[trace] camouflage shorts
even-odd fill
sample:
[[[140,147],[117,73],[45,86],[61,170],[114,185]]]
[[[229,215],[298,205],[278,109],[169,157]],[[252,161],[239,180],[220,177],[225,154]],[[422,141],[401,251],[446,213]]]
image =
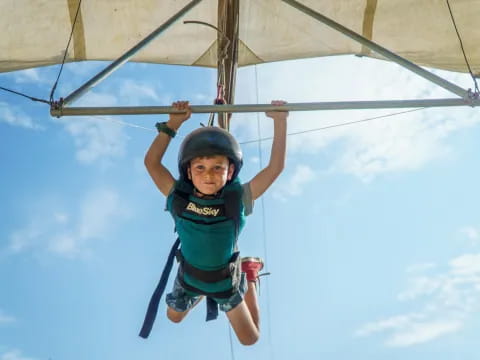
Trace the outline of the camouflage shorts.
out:
[[[191,293],[186,292],[176,277],[172,292],[166,295],[166,302],[169,307],[178,312],[183,312],[189,310],[194,306],[201,296],[199,295],[191,295]],[[242,273],[239,290],[233,294],[230,298],[225,299],[215,298],[214,299],[218,304],[221,311],[227,312],[231,310],[241,303],[248,288],[248,285],[245,273]]]

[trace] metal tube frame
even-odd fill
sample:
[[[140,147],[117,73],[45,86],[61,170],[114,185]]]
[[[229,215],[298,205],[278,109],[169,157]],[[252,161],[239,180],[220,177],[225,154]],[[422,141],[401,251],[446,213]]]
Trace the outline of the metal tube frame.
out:
[[[444,99],[410,100],[363,101],[349,102],[327,102],[305,103],[291,103],[280,106],[274,106],[270,104],[220,105],[207,105],[191,106],[192,113],[210,113],[214,112],[229,113],[237,113],[275,111],[305,111],[328,110],[378,109],[395,108],[420,108],[441,107],[464,106],[480,106],[480,99],[474,99],[467,102],[463,99],[459,98],[448,98]],[[144,106],[141,107],[68,107],[51,110],[51,115],[56,117],[67,116],[106,115],[146,115],[176,113],[182,113],[171,106]]]
[[[390,60],[447,90],[465,99],[472,99],[472,93],[424,69],[404,58],[399,56],[385,48],[371,41],[338,23],[294,0],[281,0],[284,2],[311,17],[340,32],[363,45]]]
[[[459,98],[412,100],[357,101],[335,102],[294,103],[279,106],[273,106],[269,104],[219,105],[211,105],[191,106],[192,113],[232,113],[276,111],[307,111],[330,110],[376,109],[399,108],[420,108],[466,106],[474,107],[480,105],[479,94],[468,91],[451,83],[397,55],[303,5],[294,0],[281,0],[290,5],[348,36],[376,52],[461,97]],[[56,117],[67,116],[110,115],[146,115],[176,113],[181,112],[170,106],[113,107],[69,107],[63,106],[75,100],[106,77],[129,59],[193,7],[202,0],[193,0],[176,14],[136,46],[80,88],[67,97],[64,101],[51,107],[51,115]]]
[[[107,77],[121,66],[157,37],[164,31],[195,6],[203,0],[193,0],[170,18],[163,24],[119,58],[79,88],[66,97],[61,103],[60,106],[67,105],[80,97]]]

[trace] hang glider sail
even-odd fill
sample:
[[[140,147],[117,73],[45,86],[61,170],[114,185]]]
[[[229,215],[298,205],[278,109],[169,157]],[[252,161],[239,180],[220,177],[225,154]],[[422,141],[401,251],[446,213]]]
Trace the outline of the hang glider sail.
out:
[[[302,4],[332,19],[418,65],[461,72],[467,70],[446,1],[364,0],[325,1],[313,0],[301,0]],[[239,10],[239,33],[238,66],[243,66],[275,61],[346,54],[377,56],[365,47],[305,15],[280,0],[241,0]],[[66,62],[90,60],[114,60],[145,37],[158,26],[187,4],[190,0],[144,0],[140,2],[119,0],[97,1],[82,2]],[[71,31],[79,0],[3,0],[0,15],[0,71],[4,72],[60,63]],[[217,67],[217,33],[210,28],[196,24],[185,24],[180,20],[170,27],[156,40],[131,60],[140,62]],[[480,29],[477,24],[480,17],[480,1],[451,0],[452,11],[474,74],[480,74]],[[217,0],[203,0],[186,14],[183,20],[195,20],[217,25]]]
[[[146,114],[172,112],[172,107],[122,108],[97,108],[88,110],[66,107],[125,62],[130,61],[211,67],[217,67],[219,89],[224,90],[225,104],[233,104],[236,67],[285,60],[349,54],[387,59],[393,61],[459,96],[453,99],[438,99],[427,104],[410,102],[336,103],[290,104],[280,110],[334,109],[427,106],[480,106],[479,91],[475,78],[480,72],[480,32],[475,22],[480,18],[480,0],[439,0],[424,2],[393,0],[379,2],[372,0],[321,1],[315,0],[142,0],[141,4],[117,0],[108,1],[52,0],[45,2],[30,0],[9,0],[1,7],[0,28],[6,36],[0,37],[0,46],[7,51],[0,52],[0,72],[10,71],[67,62],[91,60],[115,60],[112,64],[70,95],[57,101],[50,100],[52,115],[119,114]],[[460,72],[469,72],[474,79],[475,91],[463,89],[420,67],[419,65]],[[214,106],[215,112],[260,111],[269,110],[268,106],[242,108],[232,105]],[[210,109],[192,107],[193,112],[210,112]],[[72,42],[65,52],[66,39],[70,37]]]

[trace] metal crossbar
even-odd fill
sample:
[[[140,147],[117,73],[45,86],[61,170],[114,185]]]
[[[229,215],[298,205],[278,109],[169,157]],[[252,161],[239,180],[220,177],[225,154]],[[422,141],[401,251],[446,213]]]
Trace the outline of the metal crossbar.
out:
[[[239,113],[254,112],[277,111],[299,111],[334,110],[370,109],[403,108],[441,107],[464,106],[480,106],[480,99],[473,99],[467,100],[459,98],[445,99],[405,100],[367,101],[335,102],[293,103],[280,106],[276,106],[269,104],[263,104],[223,105],[200,105],[191,107],[193,113],[210,113],[214,112],[221,113]],[[67,107],[55,109],[51,108],[51,115],[56,117],[67,116],[106,115],[144,115],[176,113],[183,112],[177,110],[171,106],[142,106],[140,107]]]

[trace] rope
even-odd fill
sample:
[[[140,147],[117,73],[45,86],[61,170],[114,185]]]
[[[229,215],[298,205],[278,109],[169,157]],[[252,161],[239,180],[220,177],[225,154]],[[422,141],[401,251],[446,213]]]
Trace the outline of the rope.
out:
[[[62,73],[68,51],[74,31],[80,9],[82,0],[79,0],[79,1],[75,16],[72,26],[70,35],[64,54],[60,69],[56,80],[51,90],[50,95],[50,104],[54,104],[54,93],[58,84],[60,77]]]
[[[222,66],[221,65],[222,71],[218,73],[217,84],[217,96],[215,100],[214,99],[214,104],[225,104],[224,94],[225,80],[225,69],[223,65],[226,58],[228,58],[228,49],[230,45],[230,41],[225,33],[215,26],[206,22],[200,21],[184,21],[183,24],[194,24],[203,25],[214,29],[217,33],[221,35],[225,43],[223,47],[219,51],[218,58],[220,59]],[[214,126],[215,113],[211,113],[209,117],[208,126]],[[218,122],[221,126],[220,122],[221,118],[226,119],[228,116],[225,114],[218,114]],[[228,127],[226,130],[229,131]]]
[[[0,86],[0,90],[1,90],[15,94],[20,96],[25,97],[33,101],[45,103],[50,105],[50,102],[46,100],[38,98],[32,97],[23,93],[18,92],[7,88],[1,87]]]
[[[287,136],[291,136],[298,135],[306,133],[313,132],[339,127],[356,124],[358,123],[370,121],[403,114],[417,111],[427,109],[425,108],[418,108],[401,112],[393,113],[385,115],[364,119],[345,123],[331,125],[319,128],[295,132],[287,134]],[[242,145],[253,143],[260,142],[273,139],[271,136],[266,138],[261,138],[254,140],[245,141],[239,143]]]
[[[230,350],[231,354],[231,359],[234,360],[235,360],[234,345],[233,346],[232,333],[232,329],[230,323],[227,323],[227,324],[229,331]]]
[[[107,118],[99,116],[86,116],[94,120],[102,119],[100,120],[108,121],[120,124],[128,127],[137,128],[145,130],[152,132],[157,132],[156,130],[149,128],[144,127],[134,124],[129,123],[124,121],[118,120],[114,118]]]
[[[381,116],[345,123],[332,125],[314,129],[296,132],[288,134],[287,136],[291,136],[298,135],[306,133],[319,131],[332,128],[350,125],[358,123],[363,122],[399,115],[407,113],[427,109],[425,108],[416,109],[395,113],[389,114]],[[129,127],[134,128],[145,130],[152,132],[156,132],[156,130],[138,125],[115,119],[116,118],[106,118],[101,116],[95,115],[97,116],[84,116],[95,120],[102,119],[100,120],[108,121]],[[259,134],[259,139],[242,142],[238,143],[242,145],[253,143],[259,143],[263,141],[272,140],[272,137],[260,138]],[[260,166],[262,166],[262,161],[261,152],[259,152]],[[260,129],[258,119],[257,124],[258,133],[260,134]],[[263,210],[263,198],[261,198],[262,208]],[[176,137],[183,138],[178,133]],[[259,116],[257,113],[257,118]]]
[[[267,256],[268,252],[267,245],[266,219],[264,198],[263,195],[260,199],[261,203],[262,221],[262,231],[264,254],[264,263],[268,265]],[[268,340],[270,351],[270,358],[273,359],[273,348],[271,332],[271,320],[270,307],[266,306],[266,311],[268,327]],[[256,102],[259,103],[259,95],[258,82],[257,65],[254,66],[255,74],[256,96]],[[261,147],[261,143],[259,140],[258,144],[258,148],[259,164],[261,170],[263,167],[263,160]],[[258,111],[257,114],[257,133],[259,138],[261,138],[261,134],[260,119]],[[266,286],[266,299],[267,304],[270,304],[270,299],[269,286],[267,281]]]
[[[473,73],[468,60],[466,54],[460,34],[456,24],[452,10],[450,5],[449,0],[446,0],[452,22],[456,32],[460,45],[464,58],[466,64],[469,72],[473,80],[475,87],[475,94],[477,98],[479,96],[480,90],[474,74]]]

